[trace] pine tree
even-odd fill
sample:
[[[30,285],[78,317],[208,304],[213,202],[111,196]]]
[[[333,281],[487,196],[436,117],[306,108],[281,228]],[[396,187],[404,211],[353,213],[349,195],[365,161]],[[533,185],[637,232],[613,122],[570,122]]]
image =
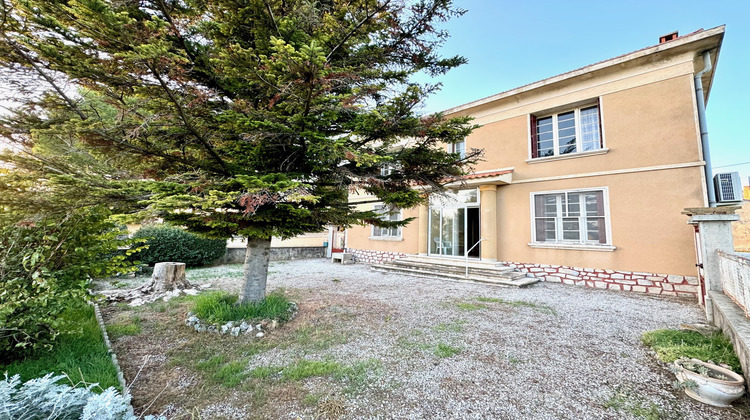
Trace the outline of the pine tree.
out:
[[[242,301],[260,301],[264,296],[271,239],[318,231],[329,225],[349,226],[360,222],[389,227],[410,222],[384,222],[374,211],[358,211],[348,204],[348,193],[358,189],[372,194],[390,208],[409,208],[424,202],[424,188],[440,189],[443,183],[463,174],[478,157],[478,150],[463,158],[441,146],[463,140],[473,128],[467,118],[446,119],[442,115],[420,116],[415,110],[439,85],[416,85],[411,78],[420,71],[435,77],[465,62],[462,57],[441,58],[437,50],[449,35],[435,26],[464,12],[447,0],[52,0],[0,0],[0,71],[14,91],[24,93],[15,99],[22,105],[0,123],[0,135],[33,151],[41,139],[56,139],[85,152],[87,165],[61,158],[40,166],[95,187],[79,189],[106,200],[118,184],[149,191],[139,203],[165,220],[209,237],[245,236],[248,240]]]

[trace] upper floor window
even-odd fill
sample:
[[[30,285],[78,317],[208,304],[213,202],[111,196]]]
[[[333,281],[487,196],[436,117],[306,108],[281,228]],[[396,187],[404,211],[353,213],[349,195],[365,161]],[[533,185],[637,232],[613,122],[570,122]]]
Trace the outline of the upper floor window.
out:
[[[461,159],[465,158],[466,156],[466,144],[465,140],[463,140],[450,145],[449,146],[449,152],[452,153],[458,153]]]
[[[596,150],[603,148],[599,105],[593,105],[544,116],[531,115],[531,128],[532,158],[550,157]]]
[[[391,228],[372,226],[372,237],[387,238],[401,238],[401,227],[391,227]],[[391,221],[398,221],[402,220],[401,215],[401,211],[389,212],[386,206],[380,205],[375,205],[374,210],[380,214],[380,219]]]

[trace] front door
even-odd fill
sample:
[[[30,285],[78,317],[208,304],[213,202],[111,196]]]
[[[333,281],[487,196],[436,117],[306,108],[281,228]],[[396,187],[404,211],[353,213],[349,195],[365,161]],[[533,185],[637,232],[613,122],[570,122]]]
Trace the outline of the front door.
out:
[[[479,239],[479,211],[478,194],[476,189],[462,190],[455,193],[434,194],[430,197],[429,244],[429,255],[448,256],[464,257],[467,249],[472,247]],[[478,245],[469,252],[469,257],[479,257],[480,253]]]

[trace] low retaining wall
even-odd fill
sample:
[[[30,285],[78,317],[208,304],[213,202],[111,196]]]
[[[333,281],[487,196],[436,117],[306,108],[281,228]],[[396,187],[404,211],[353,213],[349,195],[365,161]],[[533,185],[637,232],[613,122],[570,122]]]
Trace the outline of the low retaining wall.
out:
[[[357,249],[346,249],[346,252],[353,254],[354,261],[357,262],[369,264],[380,264],[392,261],[401,258],[408,256],[404,253],[385,251],[359,250]]]
[[[700,289],[698,277],[649,273],[586,268],[552,265],[510,262],[499,262],[510,267],[515,268],[522,272],[545,281],[613,290],[631,291],[658,295],[697,298]]]
[[[320,247],[275,247],[270,249],[270,261],[277,261],[303,259],[325,258],[326,247]],[[228,248],[224,257],[217,261],[217,264],[223,264],[244,263],[246,251],[246,248]]]
[[[718,327],[729,337],[733,344],[735,352],[739,358],[745,378],[746,384],[750,384],[750,319],[746,317],[743,311],[727,296],[723,292],[709,291],[709,295],[713,303],[712,307],[713,323]]]

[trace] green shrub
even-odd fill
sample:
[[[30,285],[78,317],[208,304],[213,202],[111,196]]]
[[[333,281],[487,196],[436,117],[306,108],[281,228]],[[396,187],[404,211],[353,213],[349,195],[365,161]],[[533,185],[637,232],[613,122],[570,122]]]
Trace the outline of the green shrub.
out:
[[[151,266],[159,262],[181,262],[186,263],[188,267],[195,267],[209,265],[226,254],[226,239],[209,239],[203,238],[179,228],[168,225],[154,225],[144,227],[134,234],[133,239],[145,239],[148,248],[141,251],[137,257],[144,264]]]
[[[668,329],[645,332],[642,336],[642,341],[645,345],[654,349],[658,358],[664,362],[671,363],[675,360],[682,357],[694,358],[704,361],[711,361],[717,364],[728,364],[736,373],[742,373],[741,367],[730,340],[720,332],[707,336],[695,331],[684,331]]]
[[[37,218],[30,220],[11,213],[0,215],[0,363],[15,360],[43,348],[50,348],[63,322],[59,315],[68,308],[84,301],[88,284],[91,278],[108,276],[132,270],[132,264],[126,261],[126,255],[117,254],[117,249],[133,242],[119,237],[124,233],[114,224],[109,221],[109,212],[104,206],[85,209],[76,209],[64,214]],[[133,253],[138,249],[132,249],[125,253]]]
[[[225,293],[226,292],[210,292],[195,296],[193,311],[197,317],[210,323],[223,323],[245,319],[278,319],[283,321],[288,320],[290,314],[289,310],[290,302],[286,297],[279,293],[273,293],[268,295],[263,301],[253,304],[254,303],[236,304],[238,296]]]

